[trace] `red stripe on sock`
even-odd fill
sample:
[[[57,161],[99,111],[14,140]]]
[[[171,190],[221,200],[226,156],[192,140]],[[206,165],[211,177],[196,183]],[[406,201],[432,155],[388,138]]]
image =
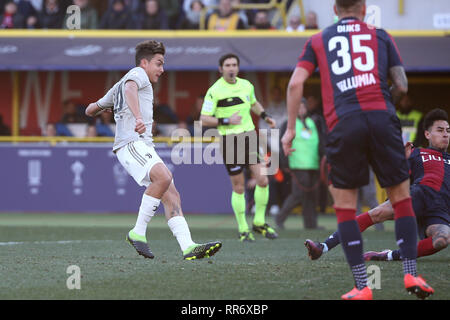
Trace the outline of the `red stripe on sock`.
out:
[[[431,255],[439,251],[433,247],[433,242],[431,237],[427,238],[426,238],[418,242],[417,251],[417,257],[421,257]]]
[[[354,220],[356,219],[356,209],[349,209],[339,208],[335,207],[335,208],[337,219],[338,224],[344,222]]]
[[[405,199],[404,199],[395,203],[392,205],[394,210],[394,219],[396,219],[409,216],[415,218],[415,214],[413,208],[411,199],[410,197]]]
[[[366,212],[361,214],[356,217],[356,220],[359,226],[361,232],[365,231],[366,229],[374,224],[368,212]]]

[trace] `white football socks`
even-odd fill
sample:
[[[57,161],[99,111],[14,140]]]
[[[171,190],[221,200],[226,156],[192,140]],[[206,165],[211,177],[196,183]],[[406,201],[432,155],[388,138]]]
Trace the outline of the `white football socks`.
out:
[[[182,216],[176,216],[168,220],[168,225],[171,230],[173,234],[176,238],[179,244],[181,249],[183,252],[188,248],[194,244],[196,244],[192,241],[191,236],[191,234],[187,223],[184,217]]]
[[[133,231],[139,235],[144,236],[146,235],[147,226],[160,204],[161,200],[148,195],[144,193],[142,198],[141,207],[140,205],[138,216],[135,227],[134,226]]]

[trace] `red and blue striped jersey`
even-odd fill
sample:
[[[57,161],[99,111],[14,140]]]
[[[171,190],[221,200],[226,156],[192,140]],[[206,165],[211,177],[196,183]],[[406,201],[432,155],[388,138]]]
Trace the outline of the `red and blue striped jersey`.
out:
[[[386,110],[394,113],[395,109],[390,92],[388,83],[389,71],[391,67],[402,65],[402,61],[397,47],[393,39],[386,31],[370,26],[356,18],[344,18],[308,39],[298,60],[297,66],[305,68],[311,75],[318,66],[320,73],[323,104],[323,111],[329,131],[333,129],[340,119],[352,112],[379,110]]]
[[[418,184],[425,185],[442,194],[449,205],[450,203],[450,155],[446,152],[442,152],[438,150],[429,148],[414,148],[408,160],[411,172],[412,184]]]

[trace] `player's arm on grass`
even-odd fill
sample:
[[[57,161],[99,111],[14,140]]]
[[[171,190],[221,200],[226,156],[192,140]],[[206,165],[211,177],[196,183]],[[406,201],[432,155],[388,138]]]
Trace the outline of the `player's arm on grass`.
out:
[[[141,134],[145,132],[146,128],[144,123],[142,117],[139,106],[138,91],[138,85],[134,80],[130,80],[125,83],[124,93],[127,105],[134,116],[136,118],[135,131]]]
[[[310,75],[309,71],[302,67],[296,67],[290,79],[287,90],[287,103],[288,117],[287,128],[285,133],[282,138],[282,145],[285,155],[290,155],[296,149],[292,149],[292,142],[296,134],[295,129],[296,121],[301,100],[303,96],[304,84]]]
[[[260,103],[256,99],[255,103],[252,104],[251,109],[254,113],[261,117],[266,123],[268,123],[271,128],[275,128],[276,126],[276,121],[268,115],[265,113],[264,109]]]

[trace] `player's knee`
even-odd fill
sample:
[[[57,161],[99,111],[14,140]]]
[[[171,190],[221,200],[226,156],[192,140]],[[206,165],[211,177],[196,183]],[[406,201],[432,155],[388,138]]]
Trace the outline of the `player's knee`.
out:
[[[258,186],[263,187],[263,188],[267,186],[269,182],[267,176],[264,175],[263,177],[263,175],[259,177],[258,178],[257,182]]]
[[[167,190],[169,187],[172,181],[172,174],[168,170],[165,172],[163,172],[154,177],[152,183],[158,184],[162,189]]]
[[[235,193],[242,194],[245,192],[245,188],[243,184],[233,184],[232,188]]]

